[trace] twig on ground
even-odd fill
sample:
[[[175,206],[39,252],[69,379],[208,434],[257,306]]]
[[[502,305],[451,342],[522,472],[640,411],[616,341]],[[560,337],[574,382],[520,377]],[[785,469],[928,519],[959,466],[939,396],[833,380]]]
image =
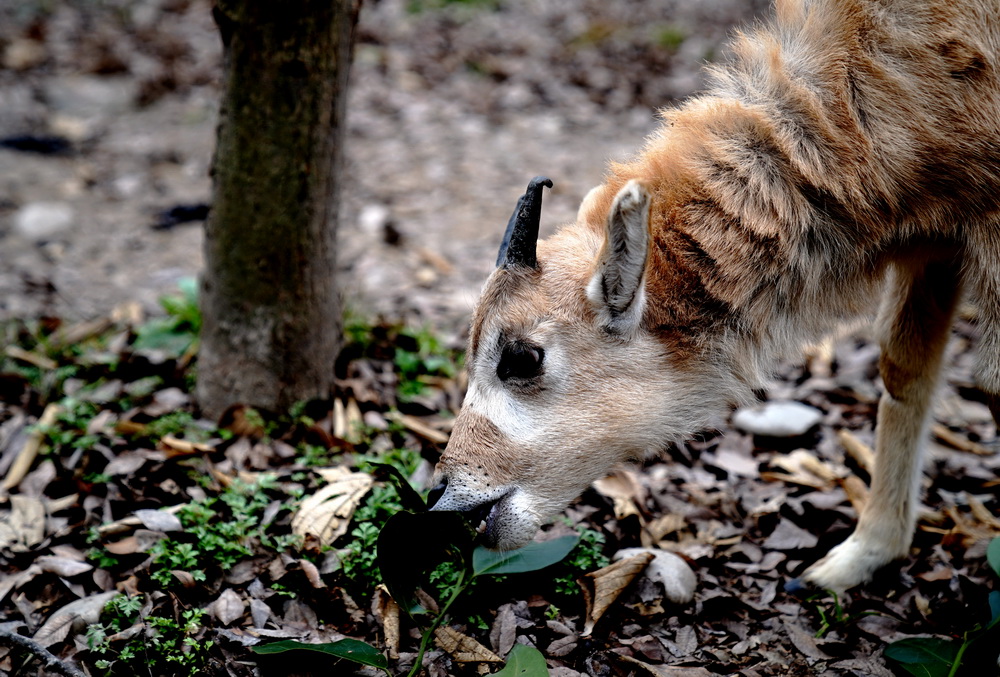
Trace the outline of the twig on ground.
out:
[[[24,623],[16,622],[0,623],[0,639],[8,640],[26,650],[38,659],[44,662],[45,668],[67,677],[86,677],[85,673],[55,656],[43,645],[28,637],[18,634],[17,629]]]

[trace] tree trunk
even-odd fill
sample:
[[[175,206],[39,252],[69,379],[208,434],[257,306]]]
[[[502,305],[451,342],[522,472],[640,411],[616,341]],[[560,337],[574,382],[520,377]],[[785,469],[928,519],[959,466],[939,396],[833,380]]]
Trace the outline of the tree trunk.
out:
[[[335,251],[343,126],[353,30],[357,16],[356,0],[218,0],[214,12],[225,49],[225,80],[213,169],[214,190],[212,211],[206,225],[205,270],[202,283],[203,327],[197,374],[196,397],[205,415],[216,417],[234,402],[280,413],[298,401],[331,395],[334,362],[341,343],[341,303],[335,280]]]

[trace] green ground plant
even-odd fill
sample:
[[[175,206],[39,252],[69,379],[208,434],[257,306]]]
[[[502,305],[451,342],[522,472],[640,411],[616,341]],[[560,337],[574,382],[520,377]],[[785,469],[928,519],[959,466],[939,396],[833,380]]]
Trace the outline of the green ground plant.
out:
[[[820,619],[820,625],[814,635],[817,639],[825,636],[832,630],[852,625],[863,617],[882,614],[875,611],[864,611],[856,613],[849,613],[846,607],[842,604],[836,591],[826,590],[809,596],[804,601],[813,605]],[[826,601],[832,599],[831,603]]]
[[[137,350],[160,350],[172,357],[177,358],[196,351],[202,320],[198,301],[197,280],[193,278],[184,278],[177,283],[181,294],[160,297],[160,304],[166,313],[165,317],[152,319],[137,329],[133,347]]]
[[[184,530],[176,535],[161,539],[149,551],[151,558],[150,577],[165,589],[178,585],[177,576],[186,574],[196,581],[205,581],[209,571],[215,572],[228,570],[241,560],[254,554],[257,547],[279,552],[289,549],[296,540],[291,534],[275,537],[262,521],[264,510],[272,503],[267,491],[273,488],[273,478],[265,475],[255,484],[235,482],[217,497],[208,497],[184,506],[177,514]],[[116,560],[103,549],[91,552],[91,558],[104,566],[116,564]]]
[[[540,570],[564,559],[580,540],[578,536],[566,536],[542,543],[533,543],[521,549],[499,553],[474,544],[474,532],[461,515],[451,512],[430,512],[425,509],[418,512],[401,511],[389,518],[378,534],[376,559],[381,577],[400,608],[422,631],[419,650],[407,677],[415,677],[422,668],[422,659],[436,630],[449,618],[449,611],[480,577],[509,575]],[[390,676],[389,663],[376,647],[350,639],[328,644],[312,645],[286,641],[253,648],[257,653],[268,654],[297,650],[321,651],[335,657],[378,668]],[[537,649],[522,646],[509,654],[506,667],[497,674],[539,677],[549,675],[544,658]],[[432,573],[446,563],[457,573],[442,586],[441,606],[437,613],[431,613],[418,602],[417,589],[428,582]]]
[[[86,634],[88,648],[98,658],[93,665],[106,677],[134,674],[138,663],[151,674],[192,677],[201,673],[208,660],[213,642],[197,639],[203,628],[202,618],[206,612],[200,609],[182,610],[177,618],[155,614],[144,606],[143,597],[119,595],[107,604],[102,622],[90,625]]]
[[[993,590],[988,596],[989,619],[975,624],[971,629],[963,631],[961,635],[950,639],[935,637],[916,637],[906,638],[892,643],[885,649],[884,656],[909,673],[918,677],[955,677],[959,675],[965,658],[970,649],[983,643],[987,637],[994,637],[990,658],[995,657],[996,637],[1000,629],[1000,590]],[[1000,537],[993,539],[989,544],[987,554],[989,564],[995,573],[1000,577]]]
[[[463,362],[463,351],[445,346],[437,335],[427,328],[414,329],[400,324],[384,323],[372,324],[349,313],[345,320],[344,334],[347,341],[342,357],[350,358],[362,356],[382,361],[391,361],[397,376],[397,392],[400,400],[405,402],[426,392],[430,382],[443,378],[455,378]]]
[[[579,536],[579,541],[565,559],[559,564],[558,568],[561,572],[553,579],[554,589],[556,593],[564,597],[569,597],[579,593],[577,579],[581,574],[597,570],[609,565],[612,560],[603,552],[606,541],[605,536],[600,532],[581,525],[575,525],[567,518],[562,518],[566,525],[574,528]]]

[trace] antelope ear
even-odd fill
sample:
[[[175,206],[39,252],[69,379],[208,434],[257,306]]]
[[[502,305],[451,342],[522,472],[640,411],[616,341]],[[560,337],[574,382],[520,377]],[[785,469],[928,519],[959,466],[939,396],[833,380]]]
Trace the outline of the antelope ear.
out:
[[[587,288],[587,296],[597,312],[599,322],[610,334],[627,335],[637,330],[641,321],[645,303],[644,276],[648,256],[650,196],[640,182],[632,180],[617,193],[608,215],[605,244],[600,254],[596,271]]]

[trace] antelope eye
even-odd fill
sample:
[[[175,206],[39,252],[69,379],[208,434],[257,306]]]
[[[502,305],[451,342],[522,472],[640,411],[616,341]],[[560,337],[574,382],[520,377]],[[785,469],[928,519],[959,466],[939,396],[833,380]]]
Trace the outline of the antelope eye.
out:
[[[513,378],[518,379],[528,379],[541,375],[544,356],[544,349],[519,342],[513,342],[506,345],[503,349],[497,369],[497,375],[503,381]]]

